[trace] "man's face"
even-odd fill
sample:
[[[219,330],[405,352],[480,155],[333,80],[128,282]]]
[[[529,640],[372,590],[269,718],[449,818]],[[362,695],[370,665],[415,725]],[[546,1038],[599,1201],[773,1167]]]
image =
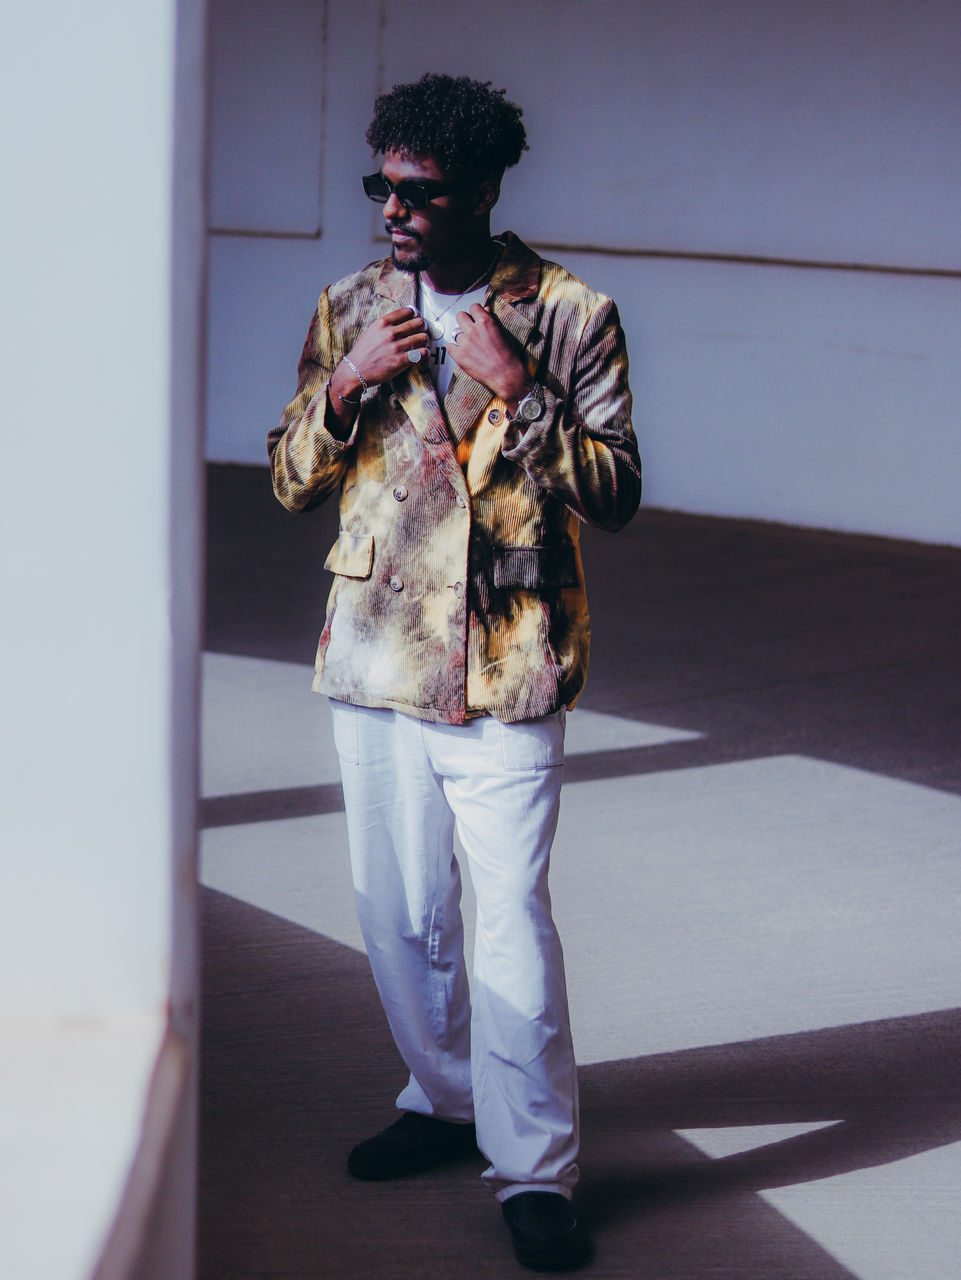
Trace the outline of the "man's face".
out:
[[[476,189],[471,185],[434,199],[424,209],[406,209],[393,192],[383,208],[385,222],[392,244],[392,258],[397,267],[407,272],[424,271],[433,263],[456,260],[458,254],[468,250],[477,234]],[[381,167],[382,174],[395,184],[405,179],[444,182],[452,180],[430,156],[406,157],[394,152],[387,152]]]

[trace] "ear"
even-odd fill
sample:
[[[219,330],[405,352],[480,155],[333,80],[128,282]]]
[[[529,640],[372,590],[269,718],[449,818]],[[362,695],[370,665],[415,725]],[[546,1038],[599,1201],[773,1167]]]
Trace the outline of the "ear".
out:
[[[475,189],[474,204],[474,212],[476,216],[485,216],[489,214],[498,200],[500,193],[499,183],[494,178],[482,178]]]

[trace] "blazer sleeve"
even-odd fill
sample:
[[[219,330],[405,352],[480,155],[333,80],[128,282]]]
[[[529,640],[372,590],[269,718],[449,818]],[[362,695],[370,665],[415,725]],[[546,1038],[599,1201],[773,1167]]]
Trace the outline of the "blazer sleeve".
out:
[[[288,510],[298,512],[315,508],[338,488],[346,468],[357,435],[357,419],[349,436],[343,439],[330,428],[338,425],[328,401],[329,380],[343,355],[342,341],[335,337],[331,323],[329,291],[325,289],[311,323],[298,364],[297,393],[282,414],[279,424],[267,434],[267,447],[275,495]]]
[[[503,440],[502,454],[525,469],[535,483],[565,503],[582,520],[613,532],[623,527],[638,509],[641,493],[641,464],[631,419],[632,399],[628,379],[628,357],[615,303],[606,298],[590,315],[581,333],[568,389],[549,375],[543,380],[545,413],[527,428],[511,424]]]

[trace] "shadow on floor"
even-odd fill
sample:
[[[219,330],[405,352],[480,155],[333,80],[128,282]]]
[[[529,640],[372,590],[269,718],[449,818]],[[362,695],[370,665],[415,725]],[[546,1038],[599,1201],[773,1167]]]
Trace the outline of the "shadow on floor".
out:
[[[353,1142],[387,1123],[405,1074],[389,1035],[364,955],[228,896],[206,889],[204,899],[204,1010],[199,1280],[425,1277],[435,1280],[518,1276],[499,1213],[479,1181],[480,1159],[420,1178],[384,1185],[357,1183],[347,1175],[343,1160]],[[757,1195],[758,1191],[898,1159],[961,1138],[961,1093],[956,1068],[961,1050],[961,1011],[954,1011],[595,1065],[582,1069],[584,1187],[579,1204],[597,1233],[598,1255],[591,1275],[656,1280],[852,1280],[851,1274]],[[709,1160],[673,1129],[833,1120],[833,1126],[724,1159]]]

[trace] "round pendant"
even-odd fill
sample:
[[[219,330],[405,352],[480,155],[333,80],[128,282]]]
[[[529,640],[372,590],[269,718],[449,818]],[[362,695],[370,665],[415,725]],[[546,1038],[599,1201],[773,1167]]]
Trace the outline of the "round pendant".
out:
[[[433,320],[427,320],[426,325],[428,333],[432,341],[436,342],[442,338],[444,333],[444,328],[443,324]]]

